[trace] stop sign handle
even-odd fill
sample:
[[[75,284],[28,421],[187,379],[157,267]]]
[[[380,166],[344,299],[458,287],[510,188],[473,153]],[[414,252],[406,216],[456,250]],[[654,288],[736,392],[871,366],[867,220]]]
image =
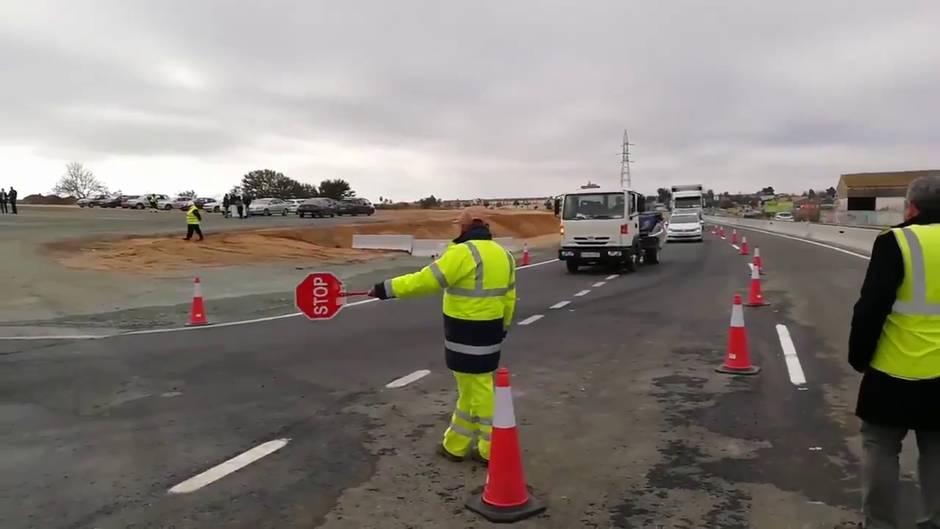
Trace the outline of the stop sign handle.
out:
[[[369,295],[369,291],[351,291],[347,292],[340,292],[340,296],[343,297],[361,296],[365,296]]]

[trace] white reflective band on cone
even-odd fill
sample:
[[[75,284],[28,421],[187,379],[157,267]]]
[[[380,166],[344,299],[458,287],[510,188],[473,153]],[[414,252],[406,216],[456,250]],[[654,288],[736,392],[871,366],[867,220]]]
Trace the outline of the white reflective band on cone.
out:
[[[197,281],[197,282],[194,283],[194,297],[199,298],[203,297],[202,296],[201,283]]]
[[[495,410],[493,424],[493,428],[512,428],[516,426],[512,397],[510,387],[495,387]]]
[[[740,328],[745,326],[744,316],[743,309],[742,305],[734,304],[733,306],[730,324],[731,327],[736,327]]]
[[[760,252],[759,247],[755,247],[754,252],[754,256],[756,257],[760,257]]]
[[[758,281],[760,277],[759,269],[756,267],[752,267],[751,270],[751,279],[753,280],[757,279]]]

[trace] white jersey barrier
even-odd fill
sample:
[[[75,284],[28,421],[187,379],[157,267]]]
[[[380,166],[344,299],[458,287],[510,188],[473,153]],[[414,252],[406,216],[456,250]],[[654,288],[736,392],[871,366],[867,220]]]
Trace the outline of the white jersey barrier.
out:
[[[410,235],[383,235],[353,234],[352,248],[357,249],[390,250],[412,252],[414,237]]]
[[[747,228],[753,228],[834,245],[869,254],[875,239],[883,230],[873,228],[864,228],[801,222],[794,222],[772,221],[731,217],[706,217],[707,222]]]

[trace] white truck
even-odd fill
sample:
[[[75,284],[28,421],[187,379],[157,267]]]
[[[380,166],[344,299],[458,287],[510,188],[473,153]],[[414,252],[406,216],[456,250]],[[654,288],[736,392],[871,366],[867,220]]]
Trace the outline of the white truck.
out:
[[[688,211],[693,210],[698,214],[701,221],[704,205],[704,201],[703,186],[700,184],[692,185],[676,185],[671,187],[672,198],[671,201],[671,208],[673,212],[680,210]]]
[[[570,273],[577,273],[581,266],[592,265],[608,265],[633,271],[641,258],[642,248],[640,239],[639,214],[644,208],[644,196],[633,191],[621,189],[606,189],[591,185],[583,187],[578,191],[562,195],[555,200],[555,211],[561,221],[561,241],[558,258],[565,263]]]

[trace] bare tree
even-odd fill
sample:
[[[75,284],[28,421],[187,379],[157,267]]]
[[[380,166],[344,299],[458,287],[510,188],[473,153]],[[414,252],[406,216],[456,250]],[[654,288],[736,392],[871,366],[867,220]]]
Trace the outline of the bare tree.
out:
[[[72,162],[66,165],[66,172],[60,179],[53,189],[53,193],[80,198],[85,198],[93,194],[107,193],[107,187],[95,177],[93,173],[78,162]]]

